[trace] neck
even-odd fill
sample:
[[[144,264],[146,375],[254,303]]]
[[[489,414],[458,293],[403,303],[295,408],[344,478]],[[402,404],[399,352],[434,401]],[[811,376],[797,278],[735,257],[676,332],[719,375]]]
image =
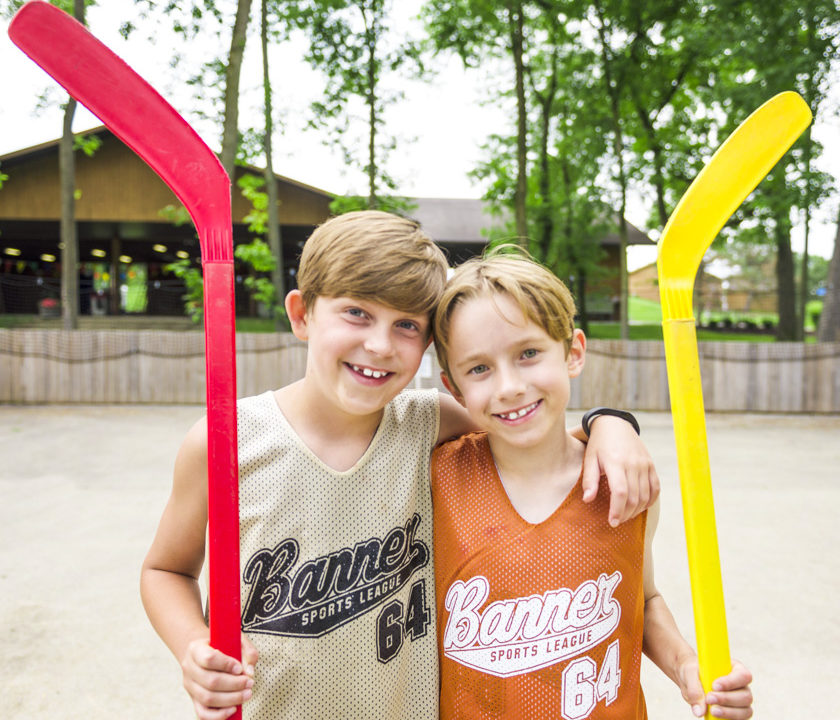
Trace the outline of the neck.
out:
[[[275,398],[282,413],[300,438],[318,458],[334,469],[341,471],[349,469],[360,459],[372,440],[384,414],[383,408],[372,414],[358,415],[345,412],[331,403],[320,392],[314,392],[304,379],[275,391]]]
[[[488,439],[497,468],[507,476],[516,476],[535,477],[556,475],[567,471],[571,465],[579,471],[579,461],[582,457],[583,444],[568,434],[564,427],[559,427],[540,443],[524,448],[508,444],[498,437],[490,435]]]
[[[539,447],[515,448],[506,445],[491,437],[490,444],[502,485],[512,505],[519,515],[529,523],[538,524],[550,517],[563,502],[580,477],[584,448],[583,443],[570,436],[564,429],[559,435],[553,435],[550,442],[543,442]]]

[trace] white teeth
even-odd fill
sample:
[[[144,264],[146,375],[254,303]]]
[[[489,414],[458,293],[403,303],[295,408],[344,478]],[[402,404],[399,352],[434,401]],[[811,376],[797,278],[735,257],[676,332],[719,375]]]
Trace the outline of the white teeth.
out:
[[[535,408],[539,404],[536,402],[532,404],[519,410],[504,414],[499,415],[504,419],[511,420],[515,420],[522,417]]]
[[[369,368],[362,368],[352,364],[352,368],[357,372],[361,373],[367,377],[371,377],[377,379],[384,377],[389,373],[386,372],[373,370]]]

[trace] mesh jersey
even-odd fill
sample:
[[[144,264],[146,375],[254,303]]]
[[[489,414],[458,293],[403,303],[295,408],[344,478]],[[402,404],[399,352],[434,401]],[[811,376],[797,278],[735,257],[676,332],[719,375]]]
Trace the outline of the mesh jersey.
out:
[[[485,433],[474,433],[436,448],[432,460],[439,652],[441,663],[441,718],[490,718],[643,719],[647,716],[640,682],[640,670],[644,604],[643,577],[645,514],[612,529],[608,523],[609,490],[603,477],[595,502],[583,504],[580,480],[550,518],[535,526],[523,520],[512,506],[499,479]]]
[[[439,410],[437,391],[404,391],[388,405],[371,444],[355,466],[343,473],[329,468],[307,448],[284,418],[271,392],[240,401],[238,411],[242,627],[259,651],[253,698],[244,704],[244,716],[250,720],[277,720],[281,718],[437,718],[439,685],[435,625],[429,461],[438,432]]]

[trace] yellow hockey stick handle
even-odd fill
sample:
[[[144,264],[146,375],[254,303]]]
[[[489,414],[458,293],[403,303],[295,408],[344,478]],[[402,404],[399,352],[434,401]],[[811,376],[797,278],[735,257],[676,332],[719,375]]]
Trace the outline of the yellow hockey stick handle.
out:
[[[709,461],[701,378],[695,324],[693,319],[663,321],[663,331],[681,490],[701,681],[705,691],[710,692],[712,680],[730,672],[731,668]]]

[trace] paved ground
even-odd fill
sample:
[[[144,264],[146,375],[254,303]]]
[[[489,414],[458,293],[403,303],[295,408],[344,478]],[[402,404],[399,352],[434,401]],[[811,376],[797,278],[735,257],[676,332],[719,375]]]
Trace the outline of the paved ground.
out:
[[[181,437],[202,411],[196,407],[0,407],[0,668],[4,717],[32,720],[191,718],[191,707],[181,689],[178,666],[147,623],[138,596],[138,571],[168,492],[172,462]],[[837,612],[840,583],[838,512],[840,508],[840,417],[716,415],[707,419],[732,652],[754,670],[757,718],[836,718],[836,671],[840,657],[840,623]],[[645,439],[654,455],[663,481],[663,512],[655,548],[657,581],[687,636],[693,632],[672,428],[668,414],[640,414]],[[691,717],[673,685],[648,664],[643,675],[652,720]]]

